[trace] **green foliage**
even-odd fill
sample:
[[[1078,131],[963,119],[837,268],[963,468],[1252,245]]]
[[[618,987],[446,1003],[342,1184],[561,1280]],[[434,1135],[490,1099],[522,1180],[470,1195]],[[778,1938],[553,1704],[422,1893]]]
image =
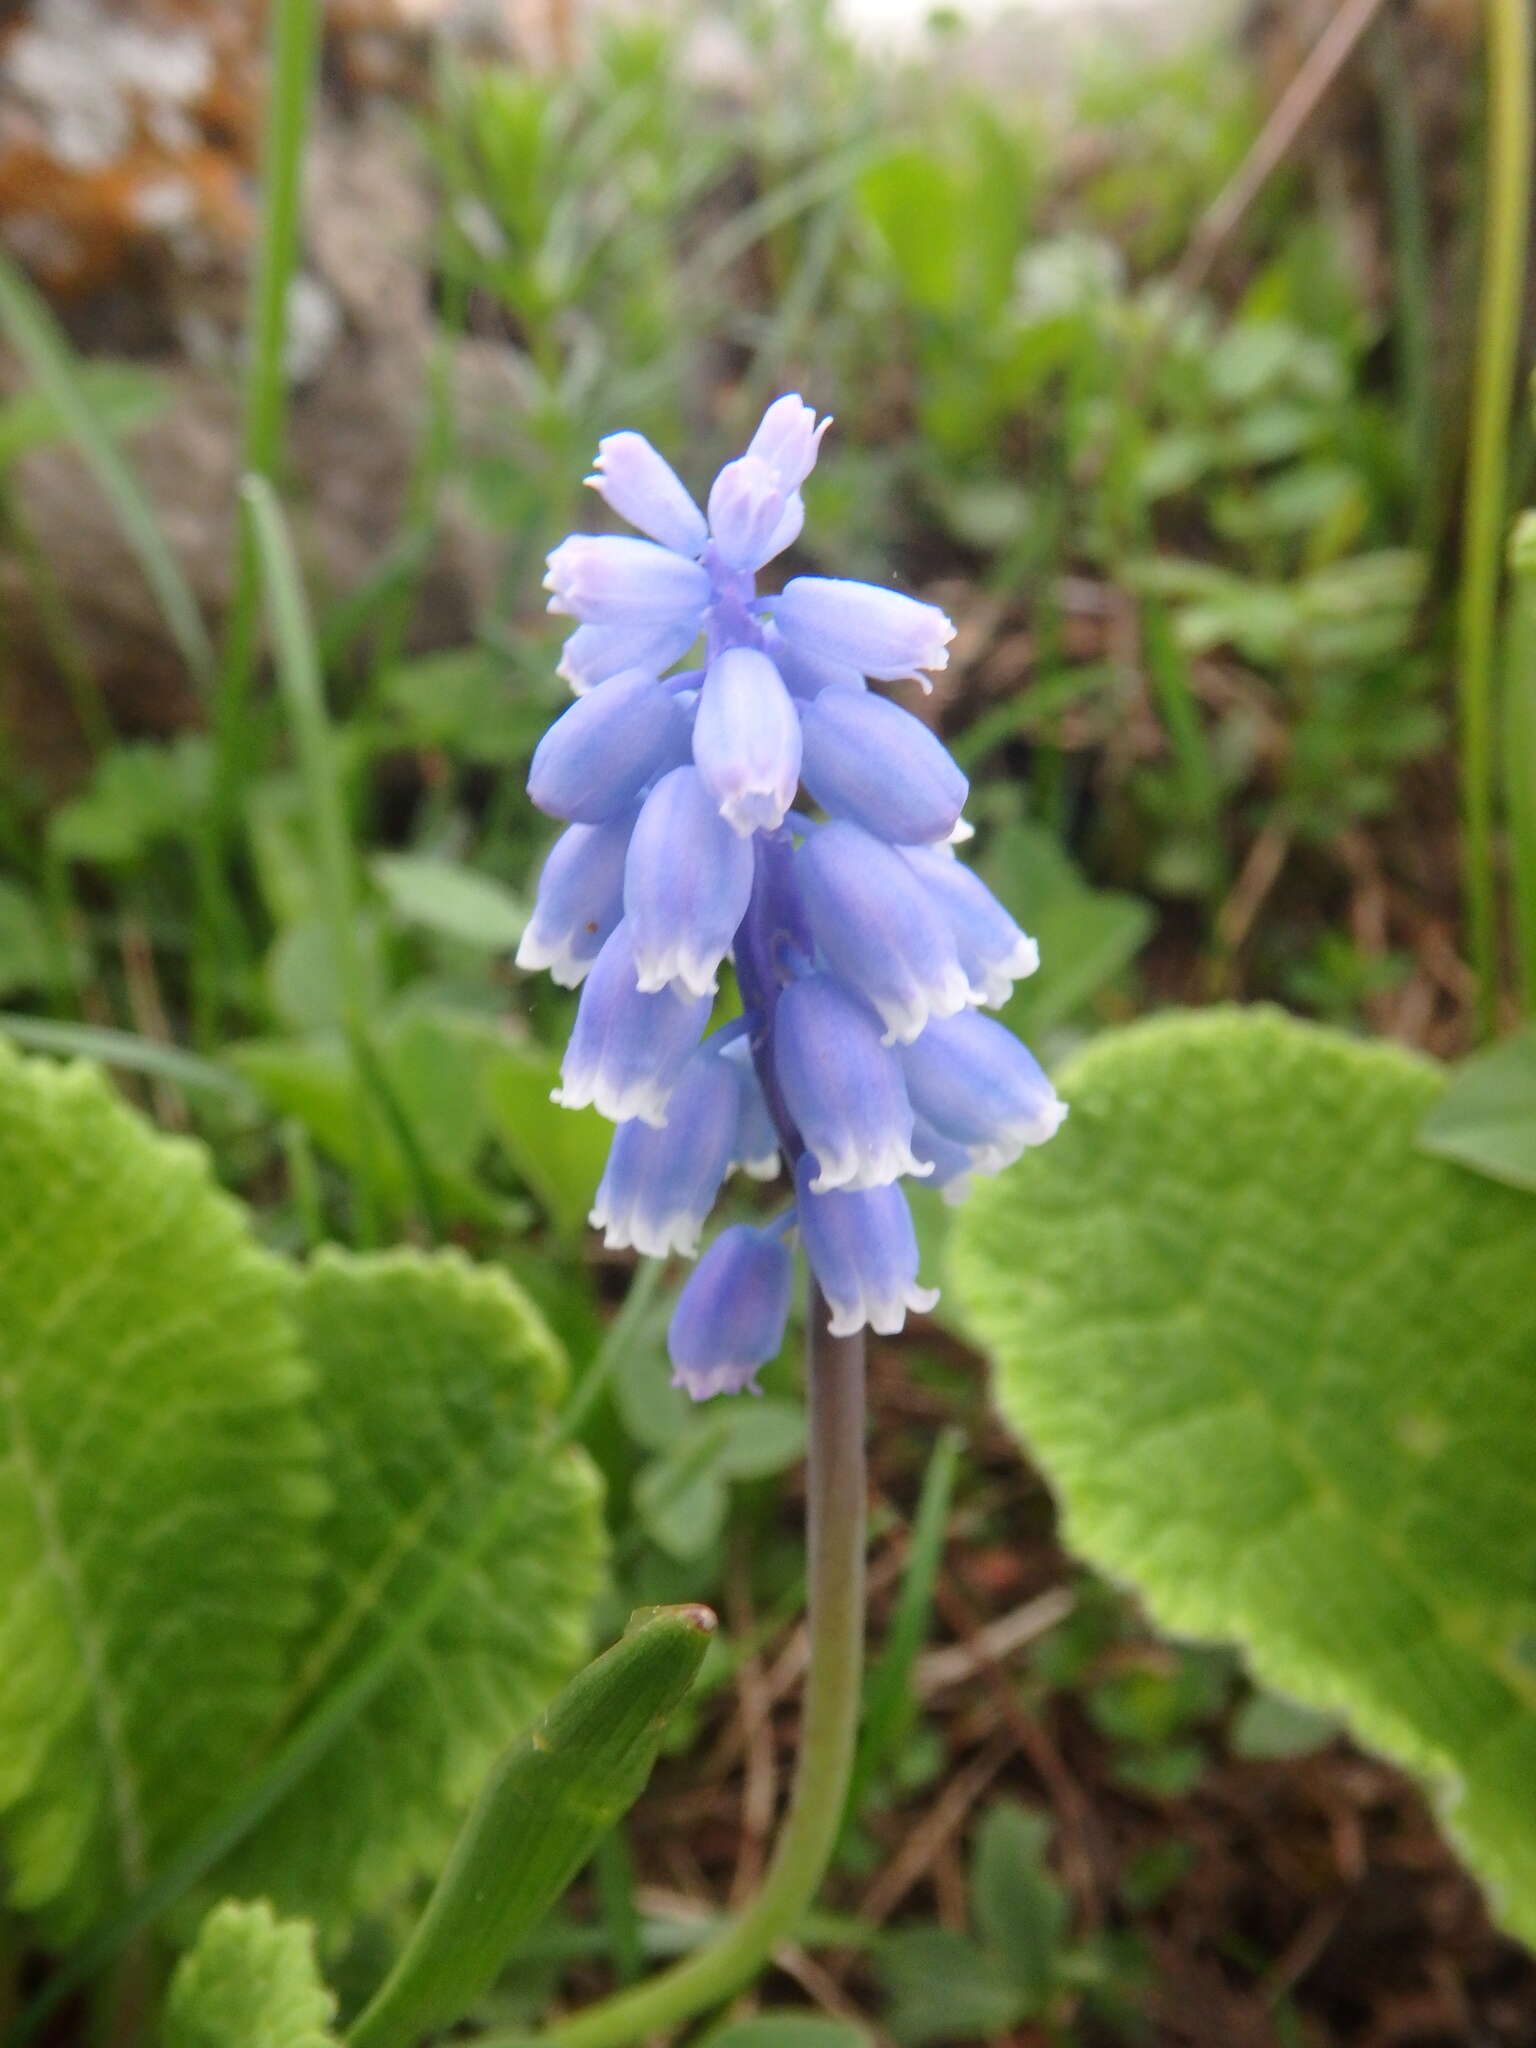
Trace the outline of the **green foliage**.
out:
[[[1070,1903],[1044,1862],[1050,1828],[1039,1816],[1006,1801],[989,1809],[979,1829],[969,1876],[976,1939],[940,1927],[916,1927],[891,1933],[880,1942],[877,1961],[889,1995],[888,2028],[903,2048],[924,2048],[924,2044],[997,2039],[1027,2020],[1044,2018],[1065,1981]]]
[[[461,1813],[494,1758],[583,1654],[602,1547],[593,1475],[579,1452],[551,1453],[546,1438],[565,1367],[540,1319],[508,1278],[449,1252],[431,1256],[405,1251],[368,1257],[323,1252],[305,1273],[294,1297],[300,1344],[315,1373],[315,1406],[334,1505],[320,1532],[324,1551],[311,1628],[298,1646],[284,1721],[346,1678],[488,1516],[516,1503],[492,1553],[479,1561],[391,1685],[360,1715],[326,1763],[323,1799],[303,1783],[223,1868],[225,1888],[269,1897],[326,1925],[339,1923],[440,1864]]]
[[[1529,1028],[1470,1060],[1460,1069],[1426,1115],[1418,1135],[1425,1150],[1520,1189],[1536,1190],[1536,1027]]]
[[[161,2048],[333,2048],[337,2038],[330,2030],[336,2003],[318,1974],[313,1927],[301,1921],[279,1920],[266,1902],[230,1902],[214,1907],[205,1920],[194,1945],[178,1964],[170,1985]]]
[[[1421,1153],[1415,1134],[1445,1085],[1433,1066],[1267,1013],[1216,1012],[1165,1018],[1098,1041],[1061,1079],[1073,1113],[1057,1142],[975,1197],[954,1236],[953,1279],[971,1324],[995,1354],[999,1403],[1062,1490],[1069,1539],[1096,1564],[1136,1582],[1167,1629],[1242,1642],[1262,1679],[1307,1705],[1346,1716],[1360,1737],[1426,1774],[1444,1798],[1448,1822],[1515,1931],[1536,1930],[1536,1840],[1525,1790],[1536,1776],[1536,1565],[1530,1508],[1530,1376],[1536,1344],[1536,1212],[1528,1198]]]
[[[40,1916],[54,1940],[77,1935],[139,1886],[230,1784],[281,1706],[299,1633],[311,1618],[316,1519],[326,1498],[319,1443],[309,1409],[310,1376],[293,1337],[286,1270],[254,1246],[244,1214],[213,1186],[200,1148],[152,1135],[91,1068],[25,1061],[0,1042],[0,1174],[9,1222],[0,1253],[0,1813],[12,1905]]]
[[[845,2022],[787,2009],[762,2013],[748,2019],[731,2022],[708,2037],[702,2048],[867,2048],[871,2038],[865,2030]]]
[[[650,1775],[670,1716],[696,1677],[716,1622],[710,1610],[692,1605],[636,1613],[624,1638],[569,1683],[528,1734],[497,1762],[452,1850],[446,1869],[393,1972],[348,2034],[352,2048],[408,2048],[423,2035],[460,2019],[488,1992],[513,1948],[554,1903],[609,1829],[632,1806]]]

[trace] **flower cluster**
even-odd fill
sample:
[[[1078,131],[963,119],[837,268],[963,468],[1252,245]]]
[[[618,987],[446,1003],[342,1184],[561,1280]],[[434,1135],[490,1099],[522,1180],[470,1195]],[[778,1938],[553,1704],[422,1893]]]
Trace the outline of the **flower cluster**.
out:
[[[867,686],[944,668],[954,627],[937,607],[865,583],[797,576],[776,596],[758,594],[757,573],[800,534],[803,486],[828,424],[792,394],[770,406],[746,452],[718,473],[703,512],[656,449],[632,431],[603,439],[590,485],[645,538],[571,535],[548,556],[549,609],[577,620],[559,669],[577,697],[536,749],[527,787],[535,805],[568,824],[547,861],[517,961],[583,989],[555,1100],[597,1109],[618,1125],[591,1217],[610,1247],[690,1255],[728,1172],[793,1176],[793,1202],[775,1224],[726,1228],[713,1242],[680,1295],[669,1333],[676,1382],[697,1398],[747,1388],[781,1344],[791,1296],[790,1235],[797,1231],[837,1333],[892,1332],[938,1297],[918,1282],[916,1238],[900,1179],[922,1177],[955,1198],[971,1173],[992,1173],[1053,1134],[1066,1111],[1027,1049],[986,1015],[1038,961],[1035,945],[956,855],[968,782],[927,724]],[[733,961],[743,1014],[705,1037],[721,963]],[[673,671],[703,638],[703,664]]]

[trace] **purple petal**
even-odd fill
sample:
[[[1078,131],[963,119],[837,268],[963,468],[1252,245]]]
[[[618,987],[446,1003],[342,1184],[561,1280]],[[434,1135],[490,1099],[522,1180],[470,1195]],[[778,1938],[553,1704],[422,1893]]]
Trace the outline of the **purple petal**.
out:
[[[626,672],[576,700],[548,729],[534,752],[527,785],[532,802],[550,815],[586,824],[599,824],[636,804],[643,790],[661,773],[687,759],[690,743],[687,717],[670,691],[644,672]]]
[[[729,951],[751,896],[754,868],[751,843],[730,829],[695,767],[682,766],[666,774],[647,795],[630,843],[623,883],[623,907],[633,945],[640,989],[649,994],[669,985],[692,997],[715,994],[717,968]]]
[[[578,987],[622,916],[624,867],[634,819],[626,812],[601,824],[572,824],[554,844],[541,871],[534,909],[516,952],[516,965],[527,970],[547,969],[557,984]]]
[[[792,806],[798,786],[801,750],[800,721],[775,665],[758,650],[740,647],[726,650],[709,663],[693,732],[693,758],[727,822],[741,835],[776,829]]]
[[[848,1336],[867,1326],[882,1335],[895,1335],[904,1325],[907,1312],[927,1313],[938,1303],[938,1290],[918,1285],[918,1250],[908,1204],[899,1186],[893,1185],[856,1192],[815,1193],[811,1187],[814,1164],[807,1156],[800,1161],[796,1175],[796,1211],[808,1259],[831,1314],[828,1327],[834,1336]]]
[[[606,942],[585,983],[562,1066],[562,1085],[551,1098],[568,1109],[595,1106],[601,1114],[621,1124],[637,1117],[659,1129],[665,1127],[669,1098],[708,1021],[709,998],[683,999],[667,990],[651,995],[639,991],[632,947],[626,926],[621,922]]]
[[[832,423],[830,415],[817,423],[814,409],[804,403],[798,394],[785,394],[770,405],[745,451],[775,472],[786,491],[797,491],[816,464],[821,439]]]
[[[605,436],[599,443],[594,473],[585,480],[622,518],[668,549],[696,559],[709,537],[705,517],[676,473],[646,438],[631,430]]]
[[[854,668],[870,678],[897,680],[946,667],[954,627],[939,608],[890,590],[857,581],[805,577],[792,579],[780,595],[767,606],[785,639],[811,653]]]
[[[723,1393],[756,1391],[756,1372],[776,1356],[782,1344],[790,1306],[794,1264],[780,1237],[740,1224],[724,1230],[707,1251],[680,1294],[668,1330],[668,1349],[674,1368],[673,1385],[685,1389],[696,1402]]]
[[[544,587],[552,593],[547,609],[590,623],[653,628],[692,619],[696,627],[710,598],[709,574],[699,565],[652,542],[624,536],[572,535],[549,554]]]
[[[831,689],[816,696],[803,713],[802,780],[821,805],[832,815],[847,818],[880,838],[908,845],[946,840],[961,815],[968,792],[967,780],[937,736],[906,710],[875,694]]]
[[[809,1186],[816,1194],[839,1188],[854,1190],[883,1186],[906,1174],[920,1175],[926,1170],[912,1152],[912,1116],[898,1056],[882,1043],[879,1022],[867,1006],[829,977],[815,973],[785,987],[776,1006],[773,1033],[776,1071],[784,1102],[819,1170]]]
[[[580,696],[624,671],[633,670],[659,675],[687,652],[698,636],[698,621],[690,617],[676,623],[666,621],[642,625],[581,625],[566,639],[557,673]]]
[[[728,1169],[737,1129],[740,1095],[737,1071],[706,1043],[690,1057],[671,1093],[665,1127],[658,1129],[638,1119],[621,1123],[615,1132],[589,1221],[603,1231],[608,1250],[632,1248],[646,1256],[663,1257],[673,1252],[694,1257],[700,1233]]]
[[[775,472],[750,454],[724,466],[717,476],[709,494],[708,509],[711,536],[717,557],[730,569],[740,572],[755,571],[775,553],[774,538],[785,522],[788,495]]]
[[[1017,924],[977,875],[951,853],[937,848],[904,847],[903,855],[945,917],[954,936],[961,964],[971,983],[973,1001],[995,1009],[1008,1000],[1015,982],[1034,973],[1039,965],[1039,946]]]
[[[973,1012],[934,1022],[900,1054],[913,1107],[942,1137],[967,1149],[977,1172],[997,1172],[1017,1158],[1025,1148],[1049,1141],[1068,1114],[1047,1077],[1024,1045],[999,1022]]]

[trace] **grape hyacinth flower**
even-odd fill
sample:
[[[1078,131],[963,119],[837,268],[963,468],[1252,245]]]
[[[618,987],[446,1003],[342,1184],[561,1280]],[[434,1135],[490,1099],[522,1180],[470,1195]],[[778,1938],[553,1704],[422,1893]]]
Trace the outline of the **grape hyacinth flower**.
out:
[[[1053,1134],[1066,1112],[1032,1055],[980,1007],[998,1007],[1039,962],[1035,945],[958,856],[967,779],[927,723],[868,684],[919,680],[946,665],[954,627],[936,606],[865,583],[798,575],[775,596],[758,592],[758,574],[801,534],[802,491],[829,423],[792,393],[771,404],[745,452],[718,473],[702,509],[663,456],[633,431],[604,438],[589,485],[643,537],[572,535],[548,556],[549,609],[575,621],[559,668],[577,699],[540,741],[529,776],[532,801],[568,826],[548,856],[518,960],[582,991],[556,1101],[595,1106],[618,1125],[591,1217],[610,1247],[690,1255],[728,1173],[788,1174],[793,1199],[773,1224],[732,1224],[708,1248],[679,1296],[668,1336],[675,1381],[696,1399],[748,1389],[780,1348],[791,1302],[791,1242],[803,1245],[833,1336],[896,1331],[938,1299],[918,1278],[918,1248],[901,1179],[918,1178],[958,1199],[973,1174],[994,1173]],[[734,965],[742,1018],[704,1037],[721,965]]]

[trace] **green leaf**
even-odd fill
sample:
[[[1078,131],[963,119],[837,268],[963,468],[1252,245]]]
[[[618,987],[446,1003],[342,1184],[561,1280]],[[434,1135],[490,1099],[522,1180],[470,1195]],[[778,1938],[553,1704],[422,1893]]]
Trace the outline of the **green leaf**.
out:
[[[1067,1933],[1070,1910],[1067,1896],[1051,1874],[1044,1859],[1051,1833],[1049,1821],[1009,1801],[991,1807],[980,1826],[971,1881],[974,1918],[979,1934],[1019,1992],[1021,2014],[1033,2016],[1044,2012],[1057,1980],[1060,1952]]]
[[[464,2016],[490,1990],[513,1948],[555,1903],[608,1830],[629,1808],[647,1783],[670,1717],[696,1677],[717,1622],[709,1609],[689,1606],[647,1610],[634,1616],[624,1638],[571,1682],[528,1734],[497,1762],[455,1844],[451,1859],[393,1972],[348,2034],[349,2048],[406,2048]]]
[[[485,1100],[495,1133],[515,1170],[548,1211],[553,1225],[566,1238],[582,1237],[612,1136],[612,1127],[593,1110],[570,1111],[551,1103],[550,1093],[559,1083],[559,1055],[502,1037],[487,1053],[482,1071]]]
[[[1521,1189],[1536,1190],[1536,1027],[1526,1030],[1478,1055],[1461,1067],[1424,1119],[1419,1135],[1424,1150]]]
[[[1318,1710],[1343,1714],[1361,1739],[1426,1775],[1443,1797],[1448,1824],[1516,1933],[1536,1935],[1536,1518],[1532,1512],[1536,1214],[1528,1198],[1420,1153],[1415,1134],[1445,1084],[1431,1064],[1261,1011],[1170,1016],[1099,1040],[1061,1078],[1073,1112],[1060,1138],[974,1197],[956,1230],[951,1273],[973,1327],[994,1352],[999,1403],[1061,1489],[1068,1539],[1097,1565],[1140,1586],[1158,1622],[1175,1633],[1239,1640],[1263,1682]]]
[[[728,2023],[722,2030],[710,2035],[702,2048],[870,2048],[872,2037],[866,2030],[843,2021],[792,2010],[779,2010]]]
[[[214,1908],[204,1920],[195,1945],[180,1961],[171,1981],[161,2039],[164,2048],[333,2048],[337,2038],[330,2030],[336,2003],[320,1976],[316,1960],[314,1929],[303,1921],[279,1921],[265,1900],[246,1904],[230,1900]]]
[[[104,432],[115,438],[148,424],[164,410],[169,394],[165,380],[139,365],[123,361],[106,360],[76,363],[74,371],[77,392],[92,409]],[[71,424],[63,409],[37,386],[9,394],[0,405],[0,465],[9,465],[24,455],[70,436]]]
[[[1338,1733],[1337,1720],[1274,1693],[1260,1691],[1247,1699],[1234,1717],[1229,1737],[1232,1754],[1250,1760],[1284,1759],[1313,1754],[1328,1745]]]
[[[222,1869],[224,1889],[267,1896],[328,1926],[375,1905],[418,1875],[440,1868],[459,1819],[493,1760],[584,1655],[603,1548],[595,1477],[583,1454],[546,1445],[565,1365],[539,1316],[509,1278],[457,1255],[401,1251],[367,1258],[324,1252],[306,1273],[295,1300],[302,1347],[317,1376],[316,1404],[336,1506],[321,1530],[326,1550],[315,1623],[301,1649],[284,1725],[355,1668],[481,1523],[514,1493],[520,1505],[494,1552],[473,1570],[453,1605],[426,1630],[409,1664],[364,1711],[326,1762],[322,1786],[302,1784]]]
[[[72,1938],[136,1890],[227,1790],[280,1705],[295,1639],[309,1618],[315,1560],[311,1531],[324,1499],[315,1433],[305,1411],[309,1379],[292,1340],[286,1271],[252,1243],[244,1214],[212,1185],[202,1149],[153,1135],[92,1068],[24,1060],[0,1041],[0,1179],[8,1222],[0,1246],[0,1831],[13,1905],[43,1915],[50,1939]]]
[[[112,867],[138,862],[152,846],[185,835],[195,827],[208,802],[211,788],[211,758],[206,740],[199,735],[187,735],[170,745],[135,743],[118,746],[101,758],[87,791],[52,812],[47,833],[52,851],[60,857]]]
[[[890,1998],[886,2027],[902,2048],[925,2048],[925,2044],[998,2040],[1025,2014],[1021,1995],[1000,1962],[960,1934],[937,1927],[912,1927],[884,1938],[877,1951],[878,1964]]]
[[[408,923],[420,925],[444,937],[491,952],[504,952],[518,945],[528,915],[521,901],[503,884],[457,862],[418,854],[376,855],[370,871],[396,916]]]
[[[41,907],[33,897],[18,885],[0,878],[0,997],[47,987],[53,968],[49,935]]]
[[[1005,905],[1040,945],[1042,966],[1036,975],[1018,985],[1003,1015],[1010,1027],[1027,1037],[1039,1035],[1080,1010],[1127,967],[1152,930],[1150,906],[1128,893],[1092,889],[1048,828],[1017,821],[993,833],[985,843],[984,875]]]

